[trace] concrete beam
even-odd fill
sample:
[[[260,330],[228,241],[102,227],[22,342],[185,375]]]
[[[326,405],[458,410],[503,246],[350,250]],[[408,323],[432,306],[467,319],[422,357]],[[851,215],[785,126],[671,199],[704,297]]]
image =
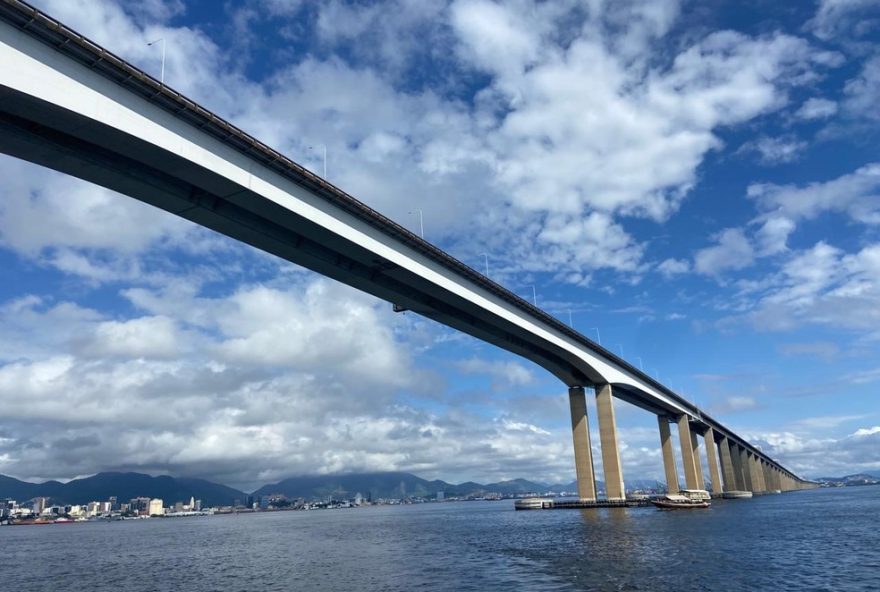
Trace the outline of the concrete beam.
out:
[[[685,482],[687,489],[702,489],[699,485],[694,456],[693,452],[693,448],[688,415],[681,415],[677,421]]]
[[[578,493],[580,500],[596,501],[596,487],[586,402],[584,387],[570,387],[569,395],[574,451]]]
[[[657,416],[660,436],[661,448],[663,457],[665,474],[668,492],[675,493],[680,490],[680,486],[675,461],[670,429],[669,418],[665,416]]]
[[[704,434],[704,440],[707,453],[707,460],[712,488],[712,492],[719,497],[723,492],[721,476],[718,464],[717,451],[717,447],[714,436],[714,431],[710,426]]]
[[[606,498],[610,500],[625,500],[625,491],[618,445],[616,423],[613,405],[612,388],[610,384],[600,384],[595,387],[601,447],[605,480]]]

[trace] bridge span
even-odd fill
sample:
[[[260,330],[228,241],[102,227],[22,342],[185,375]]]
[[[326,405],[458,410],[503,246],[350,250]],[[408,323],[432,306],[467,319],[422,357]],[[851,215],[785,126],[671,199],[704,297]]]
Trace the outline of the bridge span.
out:
[[[568,384],[579,497],[588,501],[597,498],[586,406],[586,388],[595,392],[606,496],[611,501],[625,498],[613,401],[617,397],[657,415],[667,483],[679,484],[670,423],[676,423],[686,487],[704,488],[699,437],[703,439],[712,491],[787,491],[814,487],[669,388],[606,349],[241,130],[54,19],[19,0],[0,0],[0,151],[117,191],[337,280],[531,360]]]

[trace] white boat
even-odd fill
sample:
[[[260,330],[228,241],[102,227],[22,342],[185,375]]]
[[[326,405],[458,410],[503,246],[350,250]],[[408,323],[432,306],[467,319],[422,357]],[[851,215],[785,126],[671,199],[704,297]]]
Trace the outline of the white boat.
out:
[[[679,491],[679,495],[684,496],[692,500],[699,501],[711,501],[711,496],[709,492],[705,490],[699,489],[683,489]]]
[[[708,500],[692,498],[686,495],[678,494],[668,494],[660,498],[650,501],[653,505],[660,509],[702,509],[709,508],[711,504]]]

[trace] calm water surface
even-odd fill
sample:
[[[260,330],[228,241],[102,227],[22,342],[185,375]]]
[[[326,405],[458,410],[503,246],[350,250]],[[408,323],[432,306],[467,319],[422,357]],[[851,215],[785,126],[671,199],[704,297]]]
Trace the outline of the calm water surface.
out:
[[[651,508],[514,512],[512,502],[481,502],[137,521],[34,527],[0,527],[0,591],[173,591],[403,590],[603,590],[748,590],[880,590],[880,486],[800,492],[745,500],[717,501],[709,511],[661,512]]]

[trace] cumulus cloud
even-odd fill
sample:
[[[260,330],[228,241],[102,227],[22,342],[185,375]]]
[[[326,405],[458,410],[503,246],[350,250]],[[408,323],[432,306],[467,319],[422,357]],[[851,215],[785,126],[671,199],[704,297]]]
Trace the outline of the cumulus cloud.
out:
[[[803,186],[789,185],[780,185],[769,183],[749,185],[748,198],[755,200],[759,210],[768,218],[777,218],[781,216],[794,221],[815,218],[825,212],[843,213],[856,222],[864,224],[880,224],[880,163],[868,163],[855,171],[825,182],[816,182]]]
[[[811,248],[793,255],[782,267],[780,274],[767,285],[747,316],[753,325],[760,330],[790,330],[805,323],[861,331],[870,336],[875,331],[880,318],[877,312],[880,308],[880,245],[872,244],[853,254],[846,254],[841,250],[820,241]]]
[[[781,137],[773,138],[764,136],[744,144],[739,151],[747,153],[751,152],[757,154],[761,163],[767,165],[772,165],[791,162],[798,159],[807,146],[807,143],[792,137]]]
[[[702,249],[696,253],[694,267],[696,271],[702,274],[713,276],[718,276],[728,270],[738,270],[748,267],[753,263],[755,255],[752,245],[741,229],[729,228],[716,235],[716,245]]]
[[[754,433],[747,435],[750,441],[760,445],[763,451],[773,458],[783,460],[784,464],[797,473],[811,478],[826,477],[835,477],[864,472],[876,474],[880,469],[880,464],[876,452],[880,447],[880,429],[876,427],[860,428],[849,434],[841,437],[822,437],[800,432],[784,432]]]
[[[838,110],[838,106],[835,101],[813,97],[803,103],[803,105],[795,112],[795,117],[805,120],[812,120],[828,118],[836,114]]]
[[[880,120],[880,114],[876,108],[877,98],[880,94],[880,56],[876,56],[865,63],[861,73],[855,78],[847,82],[844,89],[845,99],[843,105],[849,114],[875,121]]]

